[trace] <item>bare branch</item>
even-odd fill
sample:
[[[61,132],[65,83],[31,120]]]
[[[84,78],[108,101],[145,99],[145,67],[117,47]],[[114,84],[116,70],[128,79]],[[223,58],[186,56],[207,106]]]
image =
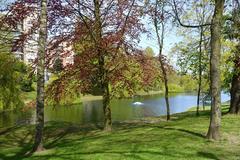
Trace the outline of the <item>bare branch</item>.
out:
[[[212,23],[199,24],[195,25],[183,24],[180,19],[177,9],[176,1],[174,0],[173,1],[173,10],[175,14],[175,17],[179,24],[184,27],[189,28],[197,28],[201,27],[210,26],[211,24]]]

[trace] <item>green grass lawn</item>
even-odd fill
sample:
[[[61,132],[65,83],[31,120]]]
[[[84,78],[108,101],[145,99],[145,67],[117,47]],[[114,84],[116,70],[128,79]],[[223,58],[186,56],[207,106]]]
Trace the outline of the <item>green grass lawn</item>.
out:
[[[125,159],[129,160],[133,159],[140,160],[173,160],[177,159],[188,160],[208,159],[221,160],[240,160],[240,127],[239,129],[240,116],[228,115],[223,115],[221,131],[222,135],[221,140],[217,142],[213,142],[204,138],[207,131],[209,123],[209,111],[201,111],[201,116],[196,117],[194,112],[189,112],[173,115],[171,121],[166,122],[164,117],[150,118],[140,121],[136,121],[120,123],[114,123],[114,129],[111,133],[107,133],[101,130],[100,126],[81,126],[76,124],[55,122],[47,122],[44,133],[44,138],[46,151],[32,155],[31,157],[25,157],[22,155],[30,149],[33,142],[32,135],[34,135],[34,126],[21,126],[5,129],[0,129],[0,159],[9,160],[15,159],[17,160],[21,159],[44,160],[48,159],[61,160],[73,160],[77,159],[100,160],[120,160]],[[226,112],[226,105],[223,111]]]

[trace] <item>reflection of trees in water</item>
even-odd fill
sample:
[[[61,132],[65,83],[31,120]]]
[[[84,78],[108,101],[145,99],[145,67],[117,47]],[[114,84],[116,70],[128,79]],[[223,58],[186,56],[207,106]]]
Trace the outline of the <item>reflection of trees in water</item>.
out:
[[[12,118],[11,114],[8,114],[4,112],[2,113],[0,113],[0,118],[1,116],[0,121],[0,127],[9,126],[9,124],[13,123],[12,122]]]
[[[152,108],[148,106],[134,106],[133,109],[133,115],[134,117],[132,118],[141,118],[149,116],[154,116],[155,114],[154,110],[152,110]]]
[[[113,114],[113,121],[121,121],[141,118],[143,117],[164,115],[166,112],[164,102],[161,96],[154,96],[154,98],[150,97],[144,99],[140,98],[129,99],[117,100],[112,101],[111,105]],[[103,121],[103,113],[101,101],[88,101],[80,105],[68,106],[60,106],[54,109],[50,107],[46,107],[45,114],[45,121],[64,121],[83,124],[87,123],[91,123],[96,125]],[[21,112],[22,111],[12,112],[0,113],[0,127],[8,127],[13,126],[17,124],[27,124],[35,122],[35,118],[34,109],[29,111]],[[185,111],[196,104],[196,96],[193,94],[177,94],[179,95],[170,98],[171,108],[171,113],[181,112]],[[133,106],[132,103],[137,101],[145,103],[143,106]],[[229,95],[222,93],[222,100],[229,100]]]
[[[83,105],[83,118],[84,116],[83,120],[84,122],[97,124],[98,123],[103,121],[103,113],[101,105],[101,101],[88,101],[90,102],[85,102]]]
[[[144,115],[143,116],[145,117],[150,116],[154,116],[155,114],[154,110],[152,110],[152,108],[148,106],[144,106],[143,108],[142,106]]]
[[[7,111],[9,112],[4,112],[0,113],[0,128],[3,127],[9,127],[17,125],[26,124],[31,124],[32,120],[32,116],[31,112],[15,111]]]

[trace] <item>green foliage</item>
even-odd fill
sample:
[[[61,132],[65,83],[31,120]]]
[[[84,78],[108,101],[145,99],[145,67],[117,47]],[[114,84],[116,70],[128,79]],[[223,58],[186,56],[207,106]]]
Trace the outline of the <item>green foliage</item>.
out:
[[[235,66],[234,61],[235,57],[234,52],[236,51],[235,48],[235,43],[228,40],[222,39],[223,52],[221,58],[221,67],[222,75],[221,73],[222,88],[229,91],[231,86],[230,84],[233,76],[235,73],[235,69],[234,71]]]
[[[6,53],[0,53],[0,69],[1,67],[0,74],[0,105],[4,110],[9,109],[13,109],[17,107],[22,107],[23,105],[23,103],[20,97],[20,95],[21,91],[19,86],[21,79],[22,64],[16,59],[11,55]]]
[[[177,59],[177,65],[180,69],[179,70],[180,74],[184,75],[186,74],[190,74],[194,77],[192,78],[198,78],[199,70],[199,57],[200,55],[198,51],[198,41],[191,41],[188,43],[189,42],[185,43],[181,42],[174,47],[171,52],[174,54]],[[202,75],[206,78],[208,77],[209,69],[209,55],[208,51],[202,51],[202,65],[201,63],[202,71]]]
[[[32,70],[32,69],[33,68],[29,67],[22,62],[21,62],[17,60],[16,67],[15,65],[15,70],[19,72],[20,74],[20,82],[19,82],[21,90],[25,92],[29,92],[34,91],[34,89],[32,85],[33,85],[34,78],[36,78],[36,75],[35,74],[31,74]]]
[[[58,58],[57,58],[54,63],[53,66],[53,72],[56,73],[61,73],[59,72],[63,71],[63,64],[61,63],[63,63],[62,59]]]
[[[177,84],[171,83],[169,83],[169,92],[172,93],[185,92],[184,89],[184,88]]]
[[[47,84],[46,93],[46,101],[48,105],[59,106],[57,105],[68,104],[72,104],[74,101],[75,100],[80,97],[79,83],[80,84],[82,83],[75,80],[77,79],[73,77],[76,75],[71,75],[68,73],[61,73],[57,75],[52,75],[52,76],[49,83]]]
[[[21,82],[21,90],[25,92],[29,92],[34,91],[34,88],[32,87],[33,81],[32,83],[32,78],[28,78],[27,76],[24,76]]]
[[[221,69],[223,74],[221,76],[221,80],[223,81],[222,86],[224,89],[229,91],[231,86],[231,83],[233,75],[239,75],[240,71],[239,67],[240,47],[240,34],[239,30],[240,26],[240,14],[239,5],[237,8],[233,8],[231,12],[226,15],[225,16],[225,20],[226,20],[224,25],[223,32],[224,33],[222,41],[223,47],[223,55],[221,61],[222,64]]]
[[[114,57],[108,56],[104,56],[105,65],[104,66],[107,72],[107,77],[109,84],[110,96],[112,97],[119,98],[128,97],[134,94],[138,91],[143,91],[156,90],[160,88],[160,78],[161,74],[158,60],[154,57],[146,56],[145,54],[127,55],[121,47],[118,52],[116,52]],[[102,90],[99,82],[101,81],[98,76],[99,69],[96,68],[99,66],[99,61],[96,57],[89,58],[89,54],[87,51],[85,54],[83,46],[88,46],[92,44],[85,44],[82,42],[75,44],[74,49],[76,52],[76,62],[74,68],[64,70],[58,77],[48,85],[47,93],[48,102],[55,104],[61,103],[66,99],[71,102],[70,98],[75,98],[80,94],[102,95]]]
[[[128,68],[129,69],[123,70],[121,71],[123,71],[121,79],[117,79],[118,77],[114,77],[116,78],[116,80],[114,79],[111,84],[111,89],[110,87],[112,97],[121,98],[126,97],[130,97],[128,96],[132,95],[142,88],[142,80],[143,74],[142,69],[140,65],[134,58],[126,60],[122,59],[122,63],[125,63]]]
[[[187,74],[184,75],[176,73],[177,72],[172,72],[169,76],[169,91],[172,92],[195,92],[197,91],[198,83],[196,79],[191,75]],[[204,78],[202,88],[203,92],[204,91],[208,90],[208,83]]]
[[[12,48],[13,38],[13,34],[15,33],[13,33],[10,31],[9,31],[7,27],[1,25],[0,36],[0,53],[4,53],[6,54],[11,52]],[[0,16],[0,21],[1,19],[1,14]]]
[[[144,51],[146,55],[146,56],[150,57],[154,57],[154,52],[152,48],[150,47],[146,47]]]

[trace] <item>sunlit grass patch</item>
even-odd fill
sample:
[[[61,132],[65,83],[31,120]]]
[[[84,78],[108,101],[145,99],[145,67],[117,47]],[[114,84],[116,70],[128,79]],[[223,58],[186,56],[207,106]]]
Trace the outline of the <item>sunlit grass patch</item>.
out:
[[[76,159],[93,159],[106,160],[125,159],[129,160],[148,159],[165,159],[169,160],[174,159],[194,159],[199,160],[204,159],[237,160],[240,156],[239,149],[240,135],[239,124],[240,116],[227,115],[223,114],[221,131],[222,135],[221,140],[216,142],[208,141],[205,137],[209,123],[209,111],[201,111],[200,117],[196,117],[194,111],[172,115],[173,119],[168,122],[164,120],[164,117],[150,117],[140,121],[132,121],[113,124],[113,131],[110,133],[104,132],[97,125],[82,126],[78,124],[54,122],[50,122],[46,123],[44,131],[44,143],[47,150],[41,153],[34,154],[30,157],[23,157],[24,153],[30,150],[33,142],[34,126],[25,126],[13,128],[6,132],[0,131],[0,145],[0,158],[5,159],[26,159],[41,160],[49,159],[53,160]]]

